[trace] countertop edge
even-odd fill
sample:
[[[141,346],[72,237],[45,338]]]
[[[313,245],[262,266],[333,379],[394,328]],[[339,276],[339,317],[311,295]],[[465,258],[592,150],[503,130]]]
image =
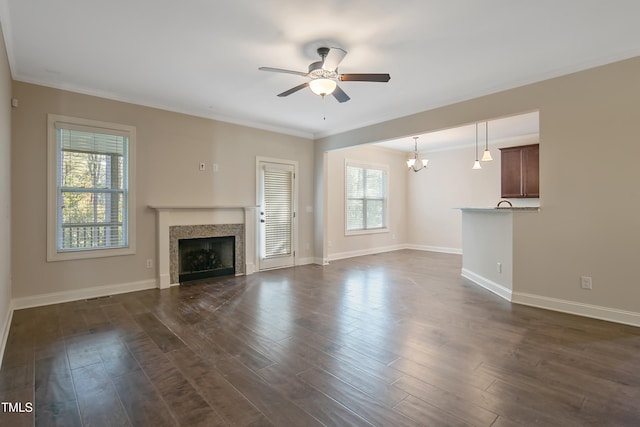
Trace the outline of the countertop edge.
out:
[[[453,209],[458,209],[464,211],[469,211],[492,212],[518,212],[522,211],[533,212],[540,212],[540,207],[482,207],[458,207]]]

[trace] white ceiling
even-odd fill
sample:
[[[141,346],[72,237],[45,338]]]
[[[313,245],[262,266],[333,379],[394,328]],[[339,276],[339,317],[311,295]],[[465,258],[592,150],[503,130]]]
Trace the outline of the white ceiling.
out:
[[[309,137],[324,136],[630,57],[640,54],[640,0],[547,0],[525,1],[503,0],[322,0],[233,0],[0,0],[0,18],[6,42],[13,79]],[[341,86],[352,99],[340,105],[333,97],[321,98],[305,89],[281,99],[275,95],[305,81],[301,76],[257,71],[260,66],[307,71],[308,64],[319,59],[315,50],[321,46],[337,46],[349,51],[338,70],[343,73],[364,72],[391,74],[390,83],[341,82]]]

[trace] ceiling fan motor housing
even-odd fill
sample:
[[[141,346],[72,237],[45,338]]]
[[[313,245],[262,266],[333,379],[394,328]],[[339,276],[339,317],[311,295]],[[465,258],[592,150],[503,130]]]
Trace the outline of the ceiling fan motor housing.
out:
[[[338,75],[337,71],[323,69],[323,61],[318,61],[310,64],[308,68],[309,72],[309,77],[315,79],[320,78],[333,79],[337,79]]]

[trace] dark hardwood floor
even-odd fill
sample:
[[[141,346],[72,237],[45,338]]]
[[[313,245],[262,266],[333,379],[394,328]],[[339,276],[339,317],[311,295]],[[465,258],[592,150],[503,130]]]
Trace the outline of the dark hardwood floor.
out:
[[[333,262],[328,267],[307,266],[264,272],[244,277],[221,278],[161,291],[150,290],[97,299],[15,311],[0,376],[0,402],[32,402],[34,411],[22,413],[0,412],[0,426],[28,425],[241,426],[450,426],[466,425],[503,427],[518,425],[565,426],[640,426],[640,329],[512,304],[460,278],[460,256],[413,251],[402,251]]]

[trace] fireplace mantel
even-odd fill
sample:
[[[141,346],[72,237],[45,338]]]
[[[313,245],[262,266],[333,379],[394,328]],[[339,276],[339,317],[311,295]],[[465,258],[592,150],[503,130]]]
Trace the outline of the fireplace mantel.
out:
[[[163,289],[180,283],[172,283],[170,272],[170,247],[169,228],[173,226],[243,224],[245,232],[244,253],[244,274],[252,274],[256,271],[257,247],[257,240],[256,227],[258,206],[195,205],[150,205],[149,208],[154,209],[156,213],[157,247],[157,287]]]

